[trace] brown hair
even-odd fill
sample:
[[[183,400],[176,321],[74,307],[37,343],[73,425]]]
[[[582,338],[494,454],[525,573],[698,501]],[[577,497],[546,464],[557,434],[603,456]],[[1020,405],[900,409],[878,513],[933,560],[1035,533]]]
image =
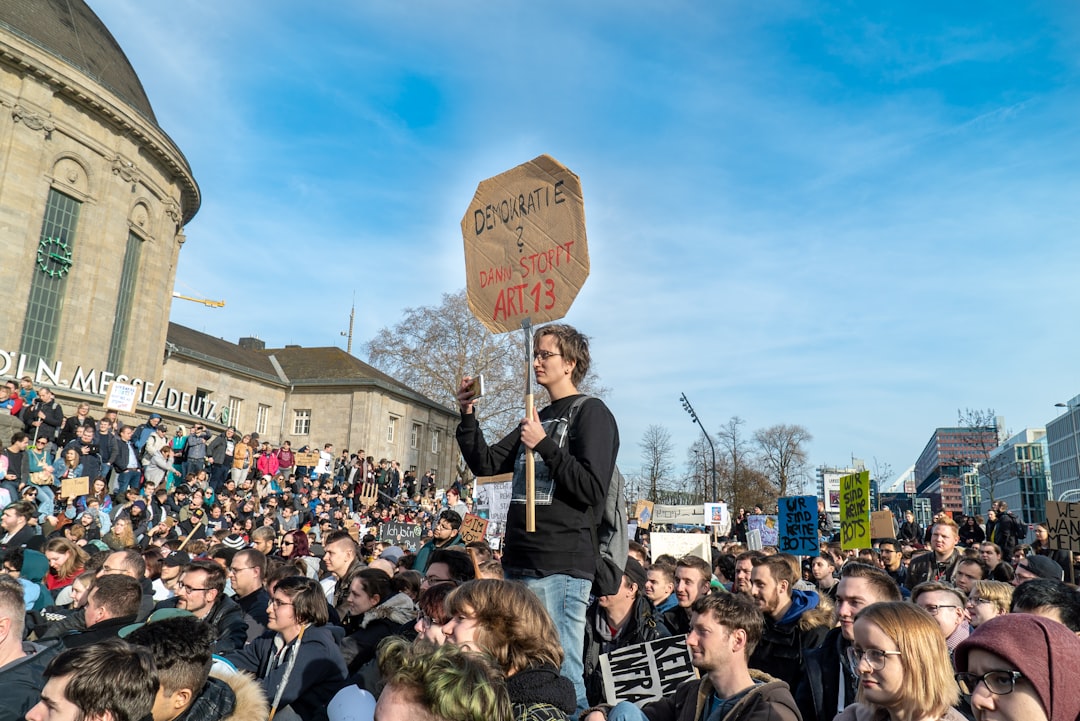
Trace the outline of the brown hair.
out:
[[[68,554],[68,558],[55,573],[55,577],[59,579],[66,579],[77,571],[84,569],[89,556],[84,550],[66,538],[59,536],[51,539],[46,543],[45,550],[47,552]]]
[[[718,594],[706,594],[695,601],[692,608],[693,613],[700,615],[710,611],[714,614],[716,621],[730,630],[743,630],[746,634],[745,656],[748,660],[763,635],[764,621],[762,613],[751,597],[743,593],[720,593]]]
[[[499,664],[509,674],[544,665],[558,667],[562,665],[564,654],[555,625],[539,598],[522,583],[495,579],[477,579],[465,583],[450,593],[446,600],[446,611],[449,616],[461,615],[477,620],[476,640]]]
[[[554,337],[560,353],[565,361],[575,363],[571,375],[571,381],[575,387],[582,382],[587,374],[591,363],[588,338],[571,326],[566,324],[550,324],[539,329],[536,336],[538,340],[546,336]]]

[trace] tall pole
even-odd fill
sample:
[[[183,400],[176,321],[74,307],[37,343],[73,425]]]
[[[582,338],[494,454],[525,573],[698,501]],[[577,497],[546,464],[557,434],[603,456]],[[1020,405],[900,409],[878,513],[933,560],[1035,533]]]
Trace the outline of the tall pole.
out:
[[[712,462],[711,474],[712,478],[712,495],[711,500],[714,502],[718,500],[718,494],[715,447],[710,437],[693,408],[684,392],[680,397],[681,402],[684,409],[691,417],[693,422],[699,426],[710,447]]]

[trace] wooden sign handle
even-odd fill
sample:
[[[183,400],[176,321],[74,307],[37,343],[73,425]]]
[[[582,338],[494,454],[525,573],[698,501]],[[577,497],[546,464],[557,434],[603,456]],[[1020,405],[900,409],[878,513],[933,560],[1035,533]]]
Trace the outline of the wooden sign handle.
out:
[[[192,530],[178,548],[177,550],[181,552],[184,548],[192,538],[196,532],[203,524],[203,519],[199,518],[197,522],[193,527]]]
[[[526,447],[525,452],[526,496],[526,532],[536,532],[535,511],[535,464],[533,451]],[[531,392],[525,395],[526,417],[531,418],[534,412],[534,396]]]

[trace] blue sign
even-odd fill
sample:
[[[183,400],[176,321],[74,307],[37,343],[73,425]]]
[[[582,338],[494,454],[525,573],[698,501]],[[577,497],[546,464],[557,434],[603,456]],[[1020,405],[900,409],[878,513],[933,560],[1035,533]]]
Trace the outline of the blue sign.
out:
[[[778,502],[779,518],[778,547],[781,552],[803,556],[819,556],[818,510],[816,496],[792,496],[780,498]]]

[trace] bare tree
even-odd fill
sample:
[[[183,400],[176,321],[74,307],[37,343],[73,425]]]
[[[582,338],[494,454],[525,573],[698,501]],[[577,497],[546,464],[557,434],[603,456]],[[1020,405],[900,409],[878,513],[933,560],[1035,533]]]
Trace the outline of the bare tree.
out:
[[[979,490],[989,496],[990,504],[994,504],[997,484],[1005,474],[1002,468],[990,460],[994,451],[1000,444],[999,430],[994,409],[968,409],[958,410],[958,427],[964,430],[957,439],[957,450],[949,457],[943,457],[940,464],[952,467],[958,478],[962,478],[965,473],[977,469]]]
[[[748,493],[745,487],[747,464],[752,458],[741,428],[746,422],[738,416],[733,416],[720,430],[717,435],[719,445],[722,450],[720,455],[724,462],[718,464],[718,475],[720,473],[721,497],[727,499],[731,506],[737,508],[746,505]]]
[[[648,488],[648,500],[657,502],[658,490],[665,488],[671,479],[673,446],[670,434],[662,425],[649,425],[639,445],[642,452],[642,473],[643,479]]]
[[[391,328],[381,328],[364,348],[372,365],[430,399],[451,408],[457,408],[456,395],[460,379],[466,375],[484,374],[485,395],[477,404],[478,419],[488,438],[501,438],[517,424],[523,415],[525,375],[532,368],[527,361],[524,339],[521,333],[492,334],[477,320],[468,307],[466,292],[444,293],[440,305],[406,308],[401,321]],[[594,395],[601,395],[607,390],[599,386],[595,372],[591,369],[578,390]]]
[[[757,449],[758,460],[761,468],[775,488],[779,497],[787,496],[790,484],[800,482],[807,472],[808,458],[806,446],[813,438],[807,429],[800,425],[777,424],[754,432],[754,439]]]
[[[703,437],[699,437],[687,448],[685,463],[684,486],[688,491],[692,491],[694,496],[693,503],[704,502],[710,494],[712,480],[711,471],[710,454]]]

